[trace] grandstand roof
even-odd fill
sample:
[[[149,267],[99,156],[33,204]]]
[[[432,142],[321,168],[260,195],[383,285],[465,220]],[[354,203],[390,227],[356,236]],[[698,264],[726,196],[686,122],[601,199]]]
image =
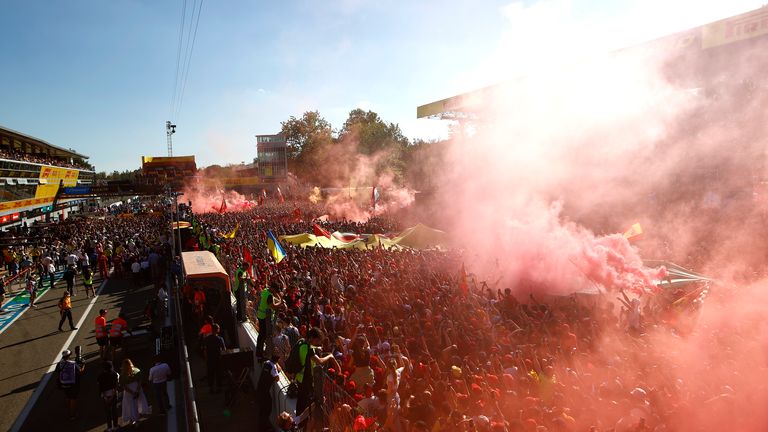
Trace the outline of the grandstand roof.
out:
[[[718,70],[722,71],[739,67],[747,61],[755,70],[765,70],[756,63],[764,61],[764,57],[756,55],[749,49],[759,45],[760,49],[754,50],[755,54],[764,52],[763,48],[768,42],[768,5],[757,9],[663,37],[613,52],[617,54],[643,48],[662,47],[676,49],[680,54],[674,58],[678,63],[678,69],[684,71],[696,70],[691,76],[706,75]],[[505,82],[450,97],[426,104],[417,107],[417,118],[435,118],[456,120],[477,118],[479,112],[494,102],[494,94],[505,88],[511,82]]]
[[[64,157],[72,157],[84,159],[89,159],[89,156],[81,154],[71,149],[66,149],[52,144],[46,141],[0,125],[0,131],[1,133],[15,137],[26,142],[30,142],[35,144],[49,148],[51,156]]]

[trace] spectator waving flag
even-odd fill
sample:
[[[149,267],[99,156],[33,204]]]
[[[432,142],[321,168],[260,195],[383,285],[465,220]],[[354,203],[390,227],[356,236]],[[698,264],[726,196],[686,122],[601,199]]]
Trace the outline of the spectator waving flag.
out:
[[[377,201],[379,200],[380,196],[380,194],[377,187],[374,185],[372,189],[372,193],[371,197],[372,207],[375,211]]]
[[[242,257],[243,255],[243,261],[249,264],[248,273],[250,278],[253,278],[253,259],[251,254],[248,248],[244,247],[243,250]]]
[[[233,239],[235,236],[239,228],[239,222],[234,229],[229,233],[228,234],[224,234],[223,237],[227,239]]]
[[[269,251],[274,259],[276,263],[280,263],[284,259],[286,255],[283,249],[277,240],[271,230],[267,234],[267,246]]]
[[[315,236],[322,236],[326,237],[330,239],[331,235],[329,231],[323,228],[318,224],[317,223],[313,223],[313,232]]]
[[[462,264],[459,280],[459,289],[461,294],[463,295],[467,295],[468,293],[468,289],[467,274],[465,270],[464,264]]]

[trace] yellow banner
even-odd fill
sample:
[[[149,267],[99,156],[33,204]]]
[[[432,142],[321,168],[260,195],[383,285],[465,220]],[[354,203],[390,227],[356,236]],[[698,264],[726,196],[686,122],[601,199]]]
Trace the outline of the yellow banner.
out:
[[[195,156],[188,156],[166,157],[160,157],[142,156],[142,164],[148,163],[161,164],[182,164],[195,163]]]
[[[758,36],[768,34],[768,8],[761,8],[756,10],[709,24],[702,27],[702,48],[706,49],[752,38]]]
[[[58,185],[59,181],[62,180],[65,187],[72,187],[77,185],[77,181],[79,174],[78,170],[49,166],[45,166],[41,168],[39,179],[46,180],[46,185],[54,184]]]
[[[14,201],[4,202],[0,202],[0,212],[17,209],[30,206],[40,206],[49,204],[53,202],[53,197],[45,197],[41,198],[37,198]]]
[[[207,178],[201,179],[201,182],[207,186],[221,186],[225,187],[240,186],[250,186],[259,185],[260,181],[259,177],[222,177],[218,178]]]
[[[49,166],[45,166],[41,168],[39,178],[41,184],[36,187],[35,199],[49,199],[54,197],[57,193],[60,181],[62,181],[64,187],[72,187],[77,185],[77,181],[79,174],[78,170]]]

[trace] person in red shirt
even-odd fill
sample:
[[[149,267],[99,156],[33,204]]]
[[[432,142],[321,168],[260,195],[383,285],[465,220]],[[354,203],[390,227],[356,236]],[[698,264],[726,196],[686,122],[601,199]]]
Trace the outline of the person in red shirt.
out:
[[[99,253],[97,260],[99,269],[100,275],[103,280],[108,278],[108,261],[106,255],[103,253]]]
[[[95,336],[97,343],[99,347],[99,351],[101,359],[106,360],[109,347],[109,340],[107,332],[107,326],[106,315],[108,311],[107,309],[100,309],[98,315],[95,320]]]
[[[194,293],[193,301],[194,309],[195,314],[198,320],[198,323],[202,321],[203,316],[205,309],[206,301],[206,297],[204,292],[201,287],[197,287]]]

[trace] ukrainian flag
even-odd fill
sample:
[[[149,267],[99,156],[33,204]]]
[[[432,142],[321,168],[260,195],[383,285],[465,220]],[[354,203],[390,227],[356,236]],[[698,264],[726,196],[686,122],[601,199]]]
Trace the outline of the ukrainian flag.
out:
[[[283,249],[271,231],[268,231],[267,244],[268,249],[273,257],[276,263],[280,263],[284,259],[286,255]]]

